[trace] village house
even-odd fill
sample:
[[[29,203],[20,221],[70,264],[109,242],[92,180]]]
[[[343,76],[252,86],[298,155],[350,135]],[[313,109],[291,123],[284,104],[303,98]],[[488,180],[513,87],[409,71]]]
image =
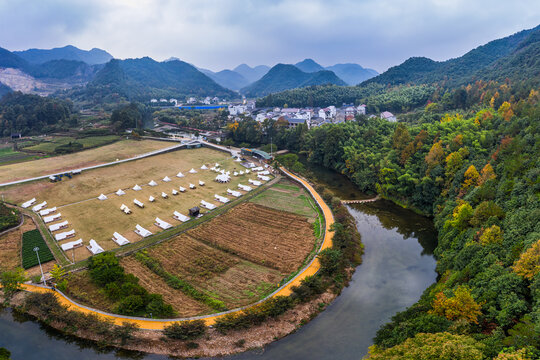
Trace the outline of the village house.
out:
[[[385,111],[380,114],[380,118],[384,119],[390,122],[397,122],[397,119],[395,115],[390,112],[386,111]]]

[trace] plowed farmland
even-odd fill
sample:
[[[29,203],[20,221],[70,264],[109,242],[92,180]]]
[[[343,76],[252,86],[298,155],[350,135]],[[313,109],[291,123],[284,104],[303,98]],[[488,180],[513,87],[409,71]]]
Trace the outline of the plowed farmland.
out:
[[[227,250],[243,258],[256,263],[274,268],[284,273],[288,273],[297,269],[304,259],[313,248],[314,238],[312,226],[305,217],[273,209],[250,203],[246,203],[238,206],[220,217],[189,232],[196,239]]]

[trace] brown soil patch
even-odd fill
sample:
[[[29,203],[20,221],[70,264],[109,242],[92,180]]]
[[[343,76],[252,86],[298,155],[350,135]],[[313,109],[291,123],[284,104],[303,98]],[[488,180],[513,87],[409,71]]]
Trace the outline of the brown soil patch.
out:
[[[4,271],[7,270],[12,270],[21,266],[21,257],[22,235],[24,232],[36,229],[36,226],[30,218],[24,216],[23,225],[16,229],[6,233],[0,236],[0,270]]]
[[[114,302],[110,301],[97,285],[92,282],[87,271],[81,271],[70,274],[69,283],[66,295],[76,301],[101,310],[112,312],[114,306]]]
[[[210,313],[209,307],[191,298],[180,291],[169,287],[162,278],[155,274],[145,266],[132,257],[125,257],[121,259],[121,264],[127,272],[132,274],[141,279],[139,283],[151,293],[157,293],[162,295],[165,302],[171,304],[178,313],[178,317],[187,317]]]
[[[284,273],[289,273],[297,269],[312,249],[315,241],[312,228],[305,217],[272,209],[251,203],[245,203],[240,205],[223,215],[216,218],[209,223],[200,226],[188,233],[199,240],[228,250],[247,260],[277,269]]]

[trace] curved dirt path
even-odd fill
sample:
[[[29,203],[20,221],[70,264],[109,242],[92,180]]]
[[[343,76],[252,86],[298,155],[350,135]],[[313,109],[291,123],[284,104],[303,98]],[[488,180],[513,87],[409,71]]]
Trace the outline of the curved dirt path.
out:
[[[70,299],[62,293],[58,291],[44,286],[29,284],[23,284],[23,290],[31,292],[41,292],[39,293],[51,292],[55,294],[59,302],[71,310],[75,310],[84,313],[92,313],[103,319],[112,320],[116,325],[120,325],[125,322],[133,323],[137,325],[142,329],[157,330],[161,330],[175,322],[188,320],[201,319],[205,321],[207,325],[211,325],[215,323],[216,319],[231,313],[238,312],[261,303],[275,296],[289,296],[292,292],[292,287],[300,285],[301,281],[307,277],[316,274],[320,268],[320,263],[317,256],[292,279],[270,295],[256,303],[240,308],[217,314],[207,315],[188,318],[170,319],[151,319],[123,316],[108,313],[79,304]],[[293,174],[281,166],[281,171],[291,178],[304,186],[309,192],[315,200],[321,209],[325,218],[325,235],[322,244],[318,251],[319,252],[332,246],[333,233],[329,230],[334,221],[333,214],[322,198],[307,181]]]

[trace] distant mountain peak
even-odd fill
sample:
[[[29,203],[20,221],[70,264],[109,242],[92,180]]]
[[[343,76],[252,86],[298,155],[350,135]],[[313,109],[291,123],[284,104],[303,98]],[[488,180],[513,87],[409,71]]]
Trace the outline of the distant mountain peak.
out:
[[[70,60],[81,61],[91,65],[104,64],[111,60],[113,56],[104,50],[97,48],[93,48],[90,50],[83,50],[71,45],[65,45],[67,46],[48,49],[38,49],[34,48],[22,51],[15,51],[13,53],[30,63],[39,64],[54,60]]]
[[[307,58],[302,61],[295,64],[296,67],[305,72],[311,73],[314,72],[324,70],[324,67],[323,67],[312,59],[308,58]]]

